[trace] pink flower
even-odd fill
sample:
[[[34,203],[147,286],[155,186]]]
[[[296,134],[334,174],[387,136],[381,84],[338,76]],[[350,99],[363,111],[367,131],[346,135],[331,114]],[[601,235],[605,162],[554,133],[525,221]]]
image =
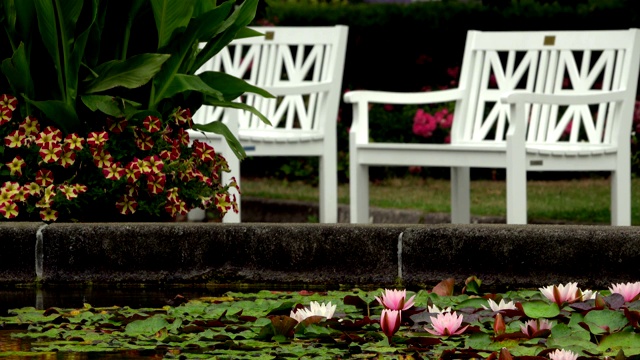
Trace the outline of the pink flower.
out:
[[[578,355],[572,352],[572,351],[561,349],[559,349],[551,353],[549,353],[549,358],[552,360],[576,360],[578,356]]]
[[[392,310],[386,309],[382,311],[380,321],[380,325],[383,332],[387,337],[389,339],[398,331],[400,326],[401,320],[401,310]]]
[[[447,129],[451,128],[453,120],[453,114],[449,113],[448,109],[445,108],[433,114],[439,126],[443,129]]]
[[[617,293],[623,296],[623,297],[626,302],[630,302],[638,299],[637,298],[640,293],[640,282],[630,283],[625,283],[614,284],[608,289],[613,293]]]
[[[422,109],[418,109],[414,117],[413,132],[417,135],[422,136],[427,138],[432,136],[433,131],[437,128],[437,123],[436,118],[432,115],[426,112]]]
[[[564,285],[551,285],[543,288],[539,288],[542,294],[549,300],[554,302],[560,306],[565,303],[569,303],[577,301],[582,298],[582,292],[578,287],[576,282],[571,282]]]
[[[462,315],[457,315],[455,311],[450,313],[442,313],[437,315],[437,317],[430,317],[432,324],[433,330],[426,327],[425,326],[425,330],[432,334],[441,336],[460,335],[467,329],[468,325],[461,328],[463,317]]]
[[[414,301],[415,295],[410,298],[411,299],[406,300],[406,290],[395,290],[385,289],[385,291],[382,295],[382,298],[375,297],[381,305],[388,309],[393,310],[406,310],[410,308],[414,305]]]
[[[540,331],[546,330],[550,330],[552,328],[553,324],[546,319],[540,319],[534,320],[532,319],[521,325],[520,324],[520,328],[523,334],[530,338],[536,337]]]

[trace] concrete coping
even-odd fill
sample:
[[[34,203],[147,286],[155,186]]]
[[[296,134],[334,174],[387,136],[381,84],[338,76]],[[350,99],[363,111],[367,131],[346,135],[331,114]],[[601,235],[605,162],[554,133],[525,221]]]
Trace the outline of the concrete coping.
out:
[[[386,225],[250,223],[234,224],[203,223],[61,223],[46,225],[39,223],[1,223],[0,228],[0,286],[40,284],[115,285],[138,284],[160,285],[193,284],[238,284],[380,286],[402,285],[408,287],[430,286],[446,278],[454,278],[459,284],[474,274],[486,285],[502,289],[535,287],[577,281],[581,287],[604,289],[614,282],[640,281],[640,227],[587,226],[583,225],[509,225],[487,224],[465,225]]]

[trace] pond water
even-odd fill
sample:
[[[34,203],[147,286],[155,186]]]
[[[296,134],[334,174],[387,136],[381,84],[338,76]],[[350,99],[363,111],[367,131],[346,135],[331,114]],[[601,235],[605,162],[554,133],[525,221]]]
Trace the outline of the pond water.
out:
[[[86,302],[94,307],[127,306],[133,308],[160,308],[166,305],[171,305],[173,300],[178,296],[191,299],[221,295],[229,291],[240,291],[246,293],[256,292],[263,289],[263,286],[241,287],[237,286],[195,287],[122,287],[118,288],[108,287],[74,287],[57,286],[44,288],[24,287],[0,288],[0,317],[10,316],[10,310],[27,307],[33,307],[37,309],[60,308],[82,308]],[[113,353],[52,353],[35,356],[4,356],[2,353],[20,351],[30,352],[33,343],[37,341],[26,338],[15,338],[10,334],[26,331],[22,329],[5,329],[0,321],[0,360],[25,359],[67,359],[162,359],[165,353],[153,351],[132,351]],[[276,286],[268,286],[276,290],[283,290],[284,288]],[[302,289],[298,286],[296,290]]]

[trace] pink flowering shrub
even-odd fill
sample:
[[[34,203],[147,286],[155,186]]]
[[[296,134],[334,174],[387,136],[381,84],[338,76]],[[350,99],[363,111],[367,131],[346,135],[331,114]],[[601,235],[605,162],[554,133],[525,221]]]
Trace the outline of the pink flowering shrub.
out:
[[[221,171],[228,171],[226,160],[209,145],[196,140],[191,148],[188,132],[191,124],[190,110],[177,108],[166,118],[162,119],[152,115],[128,120],[105,117],[101,130],[84,133],[70,133],[64,136],[61,130],[43,120],[28,116],[21,118],[15,110],[18,104],[15,97],[5,94],[0,96],[0,136],[3,141],[2,163],[0,167],[0,214],[7,219],[55,221],[59,218],[67,220],[91,220],[118,219],[120,215],[144,214],[131,219],[172,217],[185,214],[194,207],[215,207],[221,215],[229,211],[238,211],[234,196],[229,196],[229,187],[238,187],[235,182],[225,185],[220,182]]]

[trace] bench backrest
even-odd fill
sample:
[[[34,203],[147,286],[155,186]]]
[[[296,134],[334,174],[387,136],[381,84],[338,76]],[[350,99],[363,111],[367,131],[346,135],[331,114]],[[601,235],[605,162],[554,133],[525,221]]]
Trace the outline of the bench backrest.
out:
[[[253,129],[263,131],[277,131],[315,133],[322,133],[327,129],[334,131],[341,91],[348,27],[339,25],[328,27],[254,27],[252,28],[266,35],[235,40],[202,67],[201,71],[209,70],[225,72],[271,92],[277,97],[273,99],[266,99],[259,95],[245,94],[239,100],[256,108],[270,120],[272,126],[266,125],[254,115],[246,111],[237,111],[239,129]],[[219,120],[228,121],[229,112],[221,108],[204,107],[193,116],[196,123],[206,123]]]
[[[509,105],[501,104],[499,98],[506,91],[520,89],[542,94],[590,93],[609,90],[628,90],[628,97],[621,106],[611,103],[563,106],[549,105],[528,105],[529,124],[527,134],[527,142],[553,144],[587,142],[593,144],[616,144],[620,141],[628,141],[638,80],[638,60],[640,49],[640,35],[637,29],[626,30],[582,31],[485,32],[468,31],[460,78],[460,86],[468,91],[464,99],[456,104],[456,114],[451,136],[451,143],[470,142],[503,142],[509,125]],[[621,133],[621,137],[612,136]]]

